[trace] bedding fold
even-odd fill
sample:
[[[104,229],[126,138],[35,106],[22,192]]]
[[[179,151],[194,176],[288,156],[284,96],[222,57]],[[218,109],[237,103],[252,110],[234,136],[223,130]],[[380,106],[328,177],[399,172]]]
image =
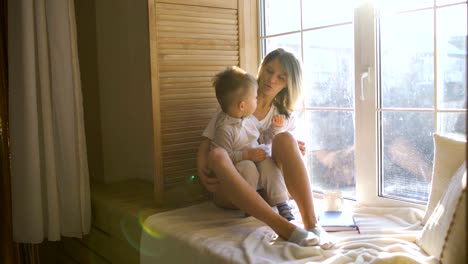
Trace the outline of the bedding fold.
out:
[[[356,221],[360,228],[361,234],[354,231],[330,232],[329,235],[336,243],[334,247],[328,250],[322,249],[318,246],[310,247],[302,247],[286,241],[275,234],[272,229],[253,217],[245,217],[242,212],[235,210],[227,210],[219,208],[210,202],[205,202],[193,206],[160,213],[148,217],[145,221],[140,246],[140,264],[171,263],[286,263],[294,264],[303,263],[438,263],[435,258],[427,255],[422,249],[415,244],[416,238],[423,228],[421,222],[424,211],[413,208],[399,208],[357,207],[353,208]],[[295,206],[294,212],[296,219],[301,218]],[[302,226],[301,220],[295,220],[294,224]]]

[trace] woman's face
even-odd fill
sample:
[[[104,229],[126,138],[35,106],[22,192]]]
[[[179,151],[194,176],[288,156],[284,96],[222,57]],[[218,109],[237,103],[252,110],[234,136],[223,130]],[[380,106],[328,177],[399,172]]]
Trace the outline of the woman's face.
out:
[[[264,65],[263,69],[261,71],[259,81],[259,87],[258,94],[275,97],[283,88],[287,86],[288,77],[286,73],[280,63],[279,58],[276,58]]]

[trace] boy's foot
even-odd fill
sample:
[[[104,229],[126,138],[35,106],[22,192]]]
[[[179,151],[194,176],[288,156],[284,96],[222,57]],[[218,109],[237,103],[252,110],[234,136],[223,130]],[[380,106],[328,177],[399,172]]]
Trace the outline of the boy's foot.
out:
[[[289,221],[291,221],[295,219],[295,218],[292,212],[292,209],[287,202],[283,202],[276,205],[278,210],[279,214]]]

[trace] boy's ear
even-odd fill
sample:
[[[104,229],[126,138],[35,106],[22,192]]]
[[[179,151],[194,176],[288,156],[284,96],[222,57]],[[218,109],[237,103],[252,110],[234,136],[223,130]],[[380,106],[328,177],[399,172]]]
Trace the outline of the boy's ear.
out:
[[[245,108],[245,103],[246,105],[245,101],[240,101],[238,105],[240,111],[241,110],[243,112]]]

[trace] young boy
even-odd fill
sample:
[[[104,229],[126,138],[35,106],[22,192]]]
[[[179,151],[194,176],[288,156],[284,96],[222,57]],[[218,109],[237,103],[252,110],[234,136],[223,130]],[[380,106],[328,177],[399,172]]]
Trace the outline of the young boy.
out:
[[[215,88],[216,96],[222,110],[218,114],[215,126],[216,130],[214,138],[212,142],[213,147],[220,147],[225,149],[239,172],[254,189],[264,188],[270,205],[276,205],[279,213],[285,218],[291,221],[294,217],[287,202],[288,198],[288,193],[281,172],[272,159],[268,157],[266,151],[269,148],[265,145],[260,145],[258,141],[260,134],[258,130],[256,117],[252,116],[257,106],[257,80],[250,74],[235,66],[232,66],[217,74],[214,79],[213,84]],[[269,134],[264,138],[271,138],[274,133],[279,131],[285,118],[279,117],[274,118],[272,126],[269,130]]]

